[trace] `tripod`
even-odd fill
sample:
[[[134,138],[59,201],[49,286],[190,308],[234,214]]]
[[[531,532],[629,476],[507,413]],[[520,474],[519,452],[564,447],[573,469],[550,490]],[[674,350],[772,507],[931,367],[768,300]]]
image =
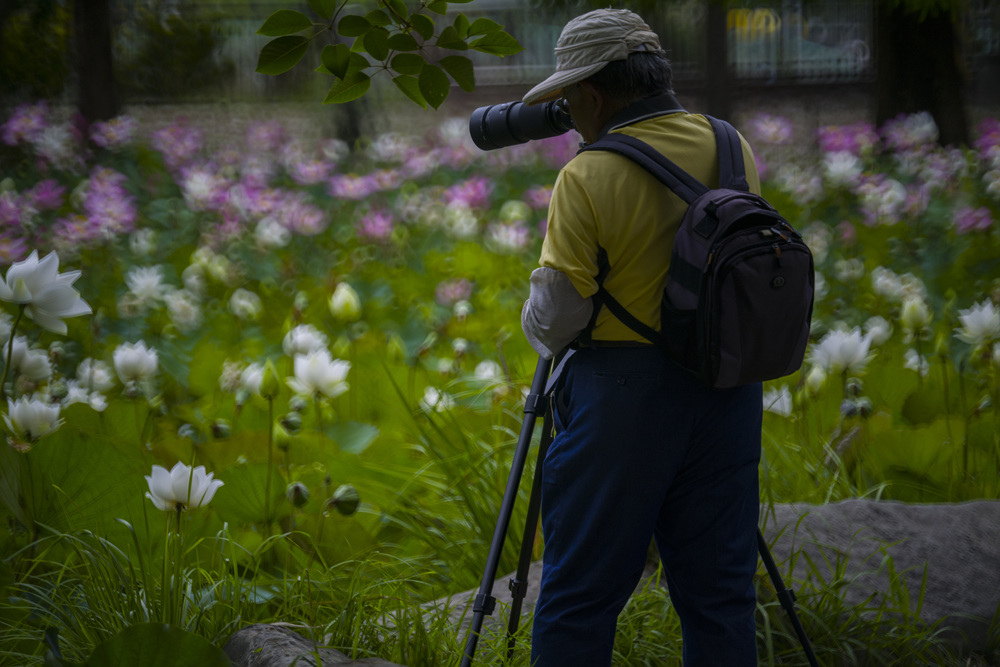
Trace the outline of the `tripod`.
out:
[[[543,428],[529,502],[516,573],[509,583],[512,599],[507,635],[507,662],[512,656],[523,602],[527,589],[526,578],[530,567],[532,552],[532,541],[530,537],[537,525],[540,513],[542,464],[548,447],[552,440],[552,416],[547,403],[547,399],[561,370],[561,363],[550,378],[552,362],[540,356],[524,408],[525,414],[501,505],[495,530],[479,590],[473,601],[473,615],[461,665],[471,667],[472,662],[485,617],[494,611],[496,600],[492,593],[499,563],[537,418],[543,417]],[[757,532],[758,551],[774,587],[780,604],[787,614],[811,666],[818,667],[817,660],[795,610],[796,594],[785,586],[762,533],[758,527]]]

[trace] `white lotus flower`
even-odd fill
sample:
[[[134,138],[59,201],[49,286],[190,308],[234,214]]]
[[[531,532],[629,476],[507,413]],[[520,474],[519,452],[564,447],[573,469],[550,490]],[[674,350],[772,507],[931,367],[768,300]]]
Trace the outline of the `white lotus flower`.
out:
[[[144,342],[140,340],[136,343],[123,343],[116,348],[113,354],[113,362],[115,370],[120,380],[124,383],[132,381],[142,381],[150,378],[156,373],[158,365],[158,355],[156,350],[152,348],[147,348]]]
[[[131,293],[145,306],[152,306],[162,298],[169,286],[164,283],[161,269],[158,265],[150,267],[132,267],[126,275],[125,281]]]
[[[850,331],[836,329],[829,332],[816,344],[811,349],[812,361],[827,372],[836,374],[862,371],[869,361],[870,338],[862,334],[861,329],[856,327]]]
[[[291,357],[302,354],[307,354],[321,348],[326,348],[329,342],[328,337],[311,324],[303,324],[295,327],[286,334],[282,343],[285,354]]]
[[[96,411],[101,412],[107,407],[107,400],[105,396],[99,392],[95,391],[91,391],[78,380],[71,380],[67,382],[67,395],[61,400],[64,407],[78,403],[86,404]]]
[[[30,443],[58,429],[62,422],[60,418],[60,406],[56,404],[51,404],[37,398],[23,396],[15,401],[8,400],[8,413],[4,418],[9,429],[19,438]]]
[[[220,480],[214,480],[214,473],[206,473],[205,466],[198,466],[193,469],[182,462],[177,462],[169,472],[163,466],[153,465],[151,475],[145,477],[150,490],[145,494],[159,510],[169,511],[198,508],[210,502],[219,488],[225,484]]]
[[[8,350],[10,354],[11,368],[33,381],[37,382],[49,379],[52,374],[52,366],[47,353],[42,350],[31,348],[26,338],[18,335],[13,342],[13,349],[9,349],[10,341],[5,342],[0,350],[5,357]]]
[[[793,409],[793,405],[792,396],[787,384],[779,388],[769,388],[763,395],[763,404],[764,410],[787,417],[791,416]]]
[[[229,310],[237,317],[244,320],[256,320],[259,316],[263,308],[262,302],[259,296],[254,292],[241,288],[237,288],[233,293],[229,302]]]
[[[956,329],[956,336],[962,341],[974,346],[984,345],[1000,338],[1000,313],[990,300],[986,300],[981,303],[975,305],[970,308],[959,311],[959,319],[962,326]]]
[[[86,358],[79,363],[76,373],[76,378],[83,387],[90,391],[103,392],[110,390],[115,385],[115,380],[110,367],[105,362],[90,358]]]
[[[251,394],[259,394],[264,370],[264,365],[258,362],[255,362],[250,364],[240,372],[239,381],[239,387]]]
[[[32,251],[28,258],[12,265],[0,285],[0,300],[26,305],[26,313],[40,326],[46,330],[65,335],[68,328],[62,319],[92,313],[91,309],[72,285],[81,275],[81,271],[58,272],[59,261],[57,253],[51,252],[39,261],[37,251]]]
[[[351,366],[350,362],[332,358],[329,352],[325,349],[319,349],[303,355],[297,355],[294,360],[294,370],[295,376],[287,378],[287,384],[297,394],[304,396],[315,396],[321,394],[331,399],[347,391],[348,383],[344,380]]]
[[[181,331],[189,331],[199,326],[202,320],[202,314],[197,296],[186,289],[180,289],[168,293],[165,297],[168,313],[173,324]]]
[[[880,316],[875,316],[868,319],[865,324],[865,332],[871,341],[872,345],[877,347],[882,345],[890,338],[893,331],[892,325],[884,318]]]
[[[441,391],[431,386],[426,387],[424,396],[420,402],[420,407],[426,412],[444,412],[454,408],[455,404],[454,398],[446,392]]]

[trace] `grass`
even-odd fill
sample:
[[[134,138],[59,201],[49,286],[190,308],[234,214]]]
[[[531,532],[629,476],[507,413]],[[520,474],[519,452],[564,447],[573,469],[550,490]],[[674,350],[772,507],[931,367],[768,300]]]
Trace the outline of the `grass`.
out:
[[[40,665],[55,645],[67,660],[84,661],[94,647],[132,625],[150,621],[169,622],[221,646],[234,631],[251,624],[281,621],[303,636],[357,658],[375,656],[411,667],[459,665],[466,638],[448,609],[427,604],[446,595],[478,587],[506,480],[519,414],[503,409],[493,411],[492,428],[475,435],[445,413],[413,416],[414,448],[428,463],[409,480],[408,498],[427,498],[426,504],[403,500],[384,511],[384,520],[397,540],[354,560],[325,565],[308,535],[290,532],[273,536],[250,553],[224,531],[186,543],[141,538],[124,522],[132,541],[123,547],[88,531],[62,532],[50,529],[6,563],[10,594],[0,603],[0,665]],[[920,620],[927,573],[919,590],[911,590],[884,547],[863,565],[888,573],[889,588],[854,605],[845,601],[845,593],[854,584],[846,558],[800,550],[779,566],[786,583],[798,596],[797,612],[821,665],[843,666],[990,665],[1000,656],[998,620],[994,618],[990,650],[981,655],[961,656],[952,650],[945,626]],[[681,665],[680,625],[658,571],[644,581],[619,618],[614,665]],[[767,439],[761,497],[768,503],[792,495],[823,503],[849,496],[879,497],[879,486],[859,490],[843,469],[823,464],[826,453]],[[762,568],[758,580],[757,640],[761,665],[808,665],[805,653]],[[492,623],[488,623],[477,647],[476,664],[529,664],[531,616],[522,621],[509,661],[504,603]],[[524,482],[499,571],[514,570],[529,483]],[[810,471],[796,487],[783,488],[789,465]],[[171,548],[179,548],[181,568],[174,571]]]

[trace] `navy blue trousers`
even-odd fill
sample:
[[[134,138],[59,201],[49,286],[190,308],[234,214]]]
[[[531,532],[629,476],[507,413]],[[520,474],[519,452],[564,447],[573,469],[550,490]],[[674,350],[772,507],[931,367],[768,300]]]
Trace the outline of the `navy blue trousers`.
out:
[[[639,581],[652,537],[660,553],[671,600],[681,620],[684,666],[741,667],[756,664],[753,576],[757,568],[758,472],[761,442],[762,392],[760,383],[727,390],[709,390],[681,371],[654,348],[581,349],[569,360],[556,388],[556,436],[543,463],[542,516],[544,548],[541,590],[533,622],[532,663],[535,667],[611,665],[617,618]]]

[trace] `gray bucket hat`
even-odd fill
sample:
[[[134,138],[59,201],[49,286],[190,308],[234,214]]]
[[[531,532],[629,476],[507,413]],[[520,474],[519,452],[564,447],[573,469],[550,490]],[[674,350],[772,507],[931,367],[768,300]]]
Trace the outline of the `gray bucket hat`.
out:
[[[522,99],[527,104],[546,102],[559,97],[564,87],[583,80],[599,71],[610,62],[626,59],[629,53],[644,51],[661,51],[659,38],[639,16],[628,10],[598,9],[574,18],[565,25],[555,46],[556,72],[534,87]]]

